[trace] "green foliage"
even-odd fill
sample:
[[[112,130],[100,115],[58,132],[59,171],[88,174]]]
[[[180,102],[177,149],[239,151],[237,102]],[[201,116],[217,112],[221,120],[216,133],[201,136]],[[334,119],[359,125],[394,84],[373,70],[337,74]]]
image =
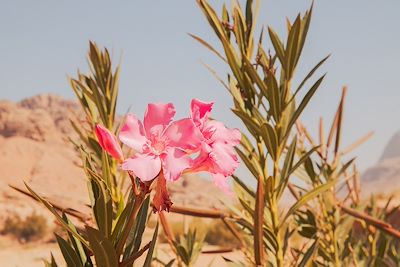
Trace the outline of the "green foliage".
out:
[[[116,169],[115,160],[109,157],[100,147],[94,134],[95,125],[99,123],[113,132],[116,127],[115,123],[117,102],[119,87],[119,75],[120,65],[113,69],[111,58],[108,49],[100,50],[94,42],[89,42],[89,49],[88,58],[90,73],[86,75],[79,72],[76,79],[70,78],[70,84],[84,112],[86,119],[83,123],[80,119],[71,120],[71,124],[80,138],[80,142],[73,141],[79,150],[82,144],[87,151],[92,154],[91,164],[96,164],[96,168],[102,169],[102,177],[110,191],[112,197],[117,209],[122,207],[123,203],[118,202],[123,200],[121,191],[124,184],[124,175],[118,179]]]
[[[193,266],[201,252],[203,245],[203,239],[199,239],[196,230],[189,230],[188,232],[180,236],[179,237],[177,242],[174,242],[174,246],[178,256],[181,262],[182,261],[185,265],[186,266]]]
[[[150,266],[156,239],[147,245],[141,248],[143,235],[146,227],[149,210],[149,197],[151,183],[147,184],[141,184],[132,176],[131,193],[125,197],[122,191],[126,186],[124,182],[125,176],[117,171],[115,160],[108,156],[100,147],[94,133],[96,124],[99,123],[112,131],[119,128],[115,123],[115,115],[118,92],[119,66],[113,70],[110,56],[107,49],[101,50],[91,41],[89,52],[89,59],[90,73],[86,75],[78,73],[78,79],[70,79],[71,85],[86,116],[86,121],[81,123],[76,120],[70,120],[81,141],[71,140],[81,154],[83,170],[86,174],[92,211],[92,216],[90,224],[85,224],[85,228],[78,229],[65,214],[60,215],[56,208],[48,201],[26,185],[31,195],[44,205],[52,212],[58,222],[67,233],[67,240],[57,235],[55,236],[67,266],[82,266],[86,267],[95,266],[101,267],[132,266],[134,262],[148,250],[146,261],[147,266]],[[48,266],[57,266],[53,259],[51,262],[44,262]]]
[[[35,213],[30,214],[30,215],[23,219],[17,214],[7,217],[4,222],[4,226],[2,230],[1,229],[1,234],[9,234],[15,237],[21,242],[26,242],[38,240],[44,237],[48,230],[47,223],[46,219],[42,216]]]
[[[353,231],[354,241],[351,245],[353,255],[352,260],[360,265],[373,266],[400,266],[400,257],[399,253],[400,245],[400,240],[393,237],[378,230],[373,226],[360,220]],[[396,222],[397,218],[393,215],[399,212],[399,206],[390,207],[392,198],[389,198],[383,208],[379,208],[377,204],[376,200],[373,196],[365,208],[366,214],[383,221],[392,221]]]
[[[51,254],[51,258],[50,262],[46,260],[43,260],[45,265],[45,267],[58,267],[57,263],[56,262],[52,253]]]
[[[204,0],[198,0],[199,5],[210,25],[219,39],[224,51],[225,57],[218,53],[218,57],[222,57],[232,71],[228,76],[226,86],[232,96],[234,105],[233,112],[237,115],[252,137],[251,139],[244,132],[241,146],[238,150],[239,155],[256,180],[257,185],[255,193],[249,189],[239,178],[235,178],[237,192],[242,208],[237,215],[242,218],[236,222],[253,238],[253,249],[248,249],[247,254],[254,254],[253,258],[247,259],[253,264],[261,266],[267,265],[278,266],[284,266],[284,258],[287,251],[287,240],[292,232],[288,218],[292,216],[299,208],[318,195],[329,189],[334,183],[314,188],[300,200],[284,215],[279,209],[279,202],[291,175],[300,166],[294,158],[297,154],[296,138],[292,130],[295,124],[322,82],[324,75],[319,78],[311,85],[297,106],[296,95],[325,60],[321,60],[303,80],[296,91],[292,90],[292,80],[303,49],[311,19],[312,8],[302,16],[298,15],[293,23],[289,23],[287,40],[285,45],[272,28],[268,28],[269,35],[275,54],[266,53],[267,49],[263,47],[263,31],[259,36],[257,44],[254,40],[254,30],[258,11],[259,1],[247,1],[246,8],[242,9],[238,2],[233,2],[231,14],[224,7],[222,18],[218,16],[214,9]],[[193,36],[214,53],[218,51],[200,37]],[[312,153],[307,153],[304,158],[299,157],[298,162],[304,162]]]
[[[254,31],[260,1],[247,0],[243,9],[237,1],[233,1],[230,13],[224,4],[221,17],[206,0],[197,0],[200,7],[221,45],[223,53],[201,38],[191,34],[194,39],[199,42],[227,64],[231,71],[227,76],[227,82],[217,76],[215,71],[208,67],[211,71],[229,92],[233,100],[233,113],[241,120],[246,131],[242,133],[241,146],[236,150],[257,183],[254,189],[244,183],[239,177],[233,176],[236,192],[242,208],[231,207],[232,212],[237,216],[236,222],[248,238],[243,240],[247,243],[242,248],[250,265],[263,266],[345,266],[362,264],[370,266],[397,266],[398,250],[398,242],[391,242],[384,233],[379,232],[379,237],[368,235],[369,246],[364,240],[358,248],[355,243],[358,239],[354,237],[355,215],[366,222],[373,222],[376,227],[384,223],[380,221],[372,221],[362,213],[346,212],[342,205],[348,205],[362,212],[364,207],[360,202],[359,191],[356,187],[358,174],[354,165],[354,159],[344,160],[343,156],[367,139],[369,135],[344,150],[340,150],[345,92],[342,97],[328,137],[324,140],[323,125],[320,126],[320,144],[313,141],[299,119],[323,81],[325,75],[314,78],[320,68],[329,56],[322,59],[302,79],[294,78],[311,22],[312,7],[302,15],[298,15],[293,22],[287,20],[287,37],[281,38],[272,28],[268,27],[269,40],[273,47],[264,48],[264,30],[260,33],[256,44]],[[289,209],[281,209],[280,202],[284,193],[289,191],[294,195],[296,200]],[[348,194],[341,198],[338,192],[344,183]],[[357,248],[365,253],[358,259],[353,252]],[[296,86],[292,85],[294,80],[302,81]],[[303,93],[299,96],[306,86],[310,86]],[[394,233],[393,236],[400,238],[400,234]],[[348,171],[353,166],[353,173]],[[305,138],[309,143],[305,144]]]

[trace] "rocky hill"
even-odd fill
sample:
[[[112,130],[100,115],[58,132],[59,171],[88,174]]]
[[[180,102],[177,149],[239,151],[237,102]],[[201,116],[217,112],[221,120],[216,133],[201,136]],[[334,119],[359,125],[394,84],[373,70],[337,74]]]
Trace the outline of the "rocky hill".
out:
[[[44,195],[57,199],[61,202],[73,200],[72,205],[81,205],[87,202],[85,180],[81,170],[78,166],[79,160],[72,146],[66,141],[66,137],[73,134],[73,129],[69,126],[68,114],[78,110],[78,104],[54,95],[39,95],[14,103],[6,100],[0,101],[0,211],[0,220],[10,211],[22,214],[28,214],[33,210],[41,213],[42,209],[8,187],[11,184],[23,187],[23,181],[27,182]]]
[[[374,193],[387,195],[398,192],[400,189],[400,132],[398,132],[392,136],[385,148],[378,162],[373,166],[369,168],[363,173],[362,178],[362,183],[363,187],[364,195]]]

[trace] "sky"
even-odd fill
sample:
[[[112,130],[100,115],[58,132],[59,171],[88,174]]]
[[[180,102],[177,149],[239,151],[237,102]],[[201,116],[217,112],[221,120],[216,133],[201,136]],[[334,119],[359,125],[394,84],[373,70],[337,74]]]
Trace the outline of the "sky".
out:
[[[142,116],[148,102],[174,102],[179,116],[187,116],[190,100],[194,98],[216,101],[213,116],[231,127],[241,127],[239,122],[230,112],[231,100],[226,91],[204,66],[202,61],[213,67],[222,77],[226,77],[227,68],[206,49],[189,37],[186,33],[194,33],[220,48],[218,42],[194,0],[112,1],[52,1],[48,0],[18,1],[2,1],[0,11],[0,99],[18,100],[40,93],[54,93],[70,98],[74,98],[66,77],[75,77],[78,68],[83,71],[87,70],[86,53],[88,49],[88,41],[92,40],[112,51],[113,59],[122,65],[118,111],[123,114],[130,107],[132,112]],[[323,56],[332,55],[319,74],[327,72],[327,77],[301,119],[312,133],[317,133],[317,125],[321,115],[328,123],[332,118],[339,100],[342,85],[347,85],[349,89],[346,101],[343,142],[345,147],[371,130],[375,132],[374,137],[356,151],[358,165],[362,170],[372,165],[378,160],[387,141],[400,128],[398,117],[400,113],[400,76],[399,72],[400,52],[399,12],[400,0],[371,1],[353,0],[322,1],[315,1],[312,21],[308,37],[296,75],[300,80]],[[286,28],[285,17],[293,18],[300,12],[304,12],[310,5],[312,1],[262,0],[258,24],[272,26],[283,38]],[[224,1],[214,1],[209,2],[219,9]]]

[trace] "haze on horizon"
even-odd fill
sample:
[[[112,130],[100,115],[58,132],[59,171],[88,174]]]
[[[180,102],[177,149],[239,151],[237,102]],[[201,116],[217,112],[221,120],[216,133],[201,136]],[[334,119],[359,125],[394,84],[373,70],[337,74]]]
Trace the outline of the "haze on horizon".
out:
[[[227,93],[200,62],[204,62],[213,67],[223,78],[228,69],[210,53],[188,36],[188,32],[197,34],[219,47],[212,31],[194,1],[182,1],[114,2],[112,6],[107,1],[87,2],[76,1],[60,2],[44,1],[5,1],[0,10],[0,31],[2,35],[0,46],[0,99],[17,100],[37,94],[47,92],[73,98],[66,76],[75,76],[77,69],[87,70],[85,57],[89,40],[96,41],[99,45],[109,47],[116,63],[121,59],[122,67],[120,87],[119,112],[123,113],[131,106],[131,111],[141,116],[148,102],[173,102],[178,110],[178,116],[185,116],[188,112],[190,98],[216,101],[214,116],[235,128],[240,125],[230,111],[231,100]],[[344,145],[351,143],[371,130],[375,131],[375,136],[355,152],[362,170],[377,161],[391,135],[399,129],[400,99],[398,64],[400,60],[400,34],[398,30],[400,1],[390,0],[378,2],[357,0],[349,1],[340,0],[333,2],[315,2],[313,18],[308,38],[297,75],[301,78],[322,58],[328,54],[333,54],[320,72],[329,72],[325,82],[302,117],[303,121],[314,134],[321,115],[328,123],[335,112],[342,86],[346,84],[349,88],[345,111]],[[298,12],[304,12],[310,5],[312,1],[274,1],[261,1],[260,23],[273,26],[282,37],[286,26],[283,16],[293,19]]]

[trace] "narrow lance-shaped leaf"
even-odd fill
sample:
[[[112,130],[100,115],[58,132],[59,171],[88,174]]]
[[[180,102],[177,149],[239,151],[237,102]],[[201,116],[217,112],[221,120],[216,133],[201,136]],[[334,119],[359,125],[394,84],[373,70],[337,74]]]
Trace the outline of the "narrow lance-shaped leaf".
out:
[[[278,146],[278,138],[274,129],[270,124],[266,123],[262,125],[261,130],[261,134],[263,138],[265,144],[266,144],[268,151],[272,158],[273,159],[275,160],[277,156]]]
[[[58,266],[56,262],[52,253],[51,254],[51,259],[49,263],[47,260],[43,260],[45,265],[45,267],[58,267]]]
[[[156,244],[158,233],[159,224],[158,221],[154,231],[150,247],[149,248],[143,267],[151,267],[151,265],[153,257],[154,249]]]
[[[117,255],[111,241],[105,238],[100,231],[97,230],[86,225],[86,231],[90,245],[93,251],[94,256],[96,261],[96,267],[114,267],[118,266],[118,260]]]
[[[91,262],[90,257],[88,259],[87,254],[80,240],[78,239],[73,235],[69,232],[66,233],[68,233],[68,237],[74,248],[74,249],[78,254],[80,258],[82,264],[89,264],[84,266],[86,267],[91,266]],[[65,213],[63,213],[62,216],[64,221],[75,231],[76,231],[76,228],[72,222],[70,221]]]
[[[325,76],[325,73],[323,76],[319,78],[309,90],[302,100],[300,104],[293,115],[291,119],[287,128],[288,129],[292,129],[290,128],[294,125],[306,106],[307,106],[312,97],[316,91],[319,87],[323,80]],[[287,135],[291,132],[289,131],[288,130]]]
[[[73,235],[81,241],[83,245],[84,245],[89,249],[90,249],[89,245],[85,239],[79,234],[78,234],[76,230],[71,228],[63,219],[59,214],[48,201],[41,197],[34,191],[25,183],[24,183],[26,187],[32,195],[33,196],[40,202],[44,205],[45,205],[48,210],[54,215],[57,220],[62,226],[62,227]]]
[[[68,267],[82,267],[83,265],[80,260],[80,258],[77,253],[71,246],[69,243],[62,238],[56,234],[55,235],[56,239],[63,256],[66,262]]]
[[[297,146],[297,137],[295,137],[292,142],[287,151],[282,170],[281,174],[282,172],[281,178],[282,176],[281,182],[279,186],[279,190],[278,195],[280,196],[283,192],[289,180],[290,175],[289,174],[293,166],[294,158]]]
[[[301,261],[298,266],[301,267],[312,266],[309,263],[318,247],[318,239],[316,239],[313,243],[307,250],[305,254],[303,256]]]
[[[284,69],[285,69],[285,52],[284,47],[276,32],[270,27],[268,27],[269,35],[272,43],[274,47],[276,53]]]
[[[129,237],[127,242],[128,244],[125,249],[124,258],[124,259],[138,252],[142,243],[142,240],[144,232],[146,227],[148,211],[150,202],[150,197],[148,196],[143,203],[141,208],[137,216],[137,217],[134,228]]]
[[[293,214],[301,207],[309,201],[311,200],[320,194],[328,190],[336,184],[338,180],[336,179],[332,179],[326,183],[318,186],[314,188],[310,191],[308,192],[304,195],[292,206],[290,208],[282,221],[282,223],[286,221],[288,217],[289,217]]]
[[[189,33],[188,34],[188,35],[197,41],[211,51],[218,57],[222,60],[227,63],[227,61],[216,49],[203,39],[196,35]]]
[[[314,66],[312,70],[310,71],[299,85],[294,93],[292,97],[288,102],[289,103],[293,100],[304,85],[313,75],[319,68],[330,56],[330,54],[324,58]]]
[[[285,57],[286,67],[285,69],[286,79],[290,81],[291,79],[296,66],[295,65],[296,59],[299,40],[300,28],[301,27],[300,23],[300,16],[298,16],[295,21],[290,30],[287,42],[286,52]]]

